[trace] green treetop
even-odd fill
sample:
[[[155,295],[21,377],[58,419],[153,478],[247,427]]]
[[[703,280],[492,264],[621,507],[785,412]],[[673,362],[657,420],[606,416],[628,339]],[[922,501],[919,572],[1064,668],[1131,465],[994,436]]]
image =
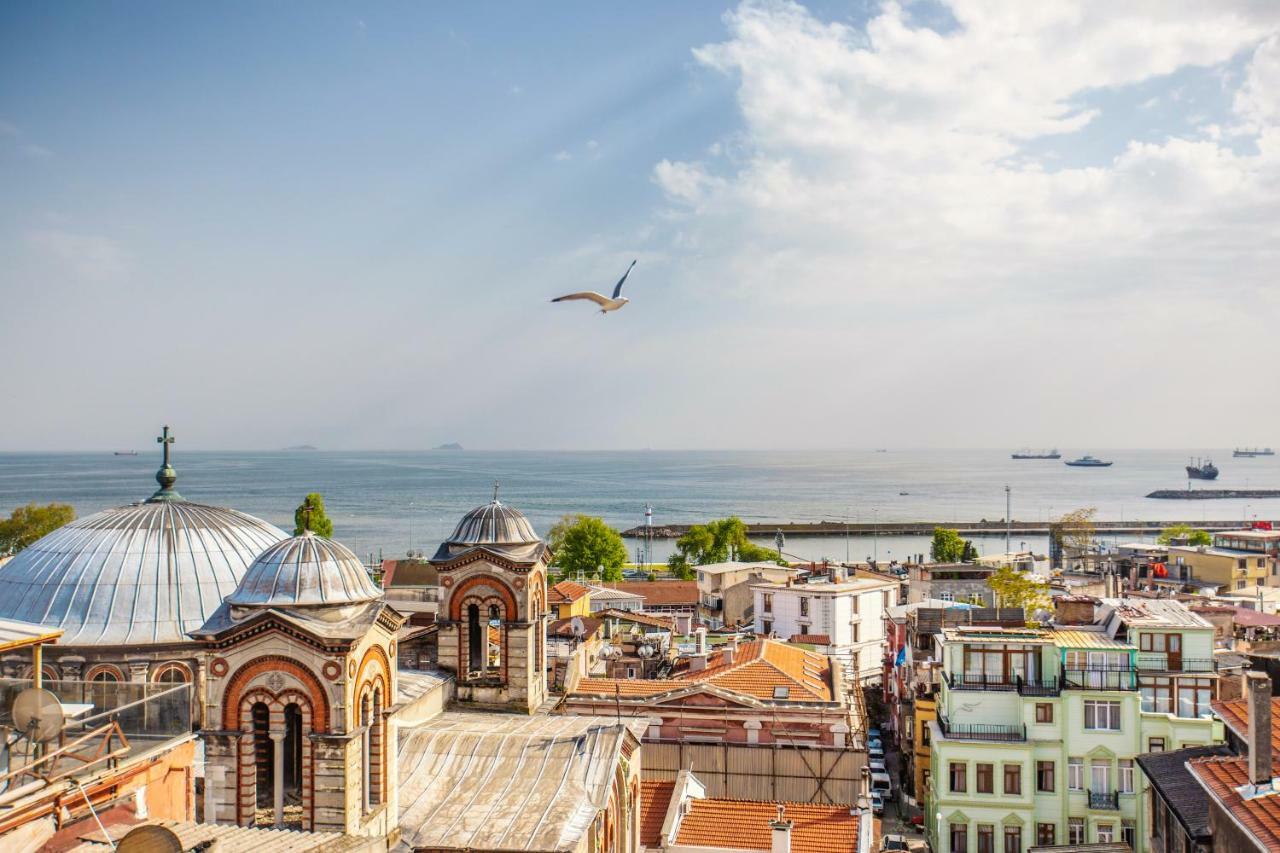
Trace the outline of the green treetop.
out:
[[[748,540],[746,526],[737,516],[711,521],[704,525],[694,525],[676,541],[677,555],[681,560],[676,563],[668,561],[674,574],[678,563],[684,566],[713,564],[733,560],[751,562],[779,562],[776,550],[757,545]]]
[[[1162,530],[1157,539],[1158,544],[1167,545],[1174,541],[1185,541],[1192,546],[1207,546],[1212,544],[1213,539],[1211,534],[1206,531],[1194,528],[1185,524],[1176,524]]]
[[[1048,608],[1050,601],[1048,581],[1039,580],[1027,573],[1008,566],[999,569],[988,578],[987,583],[994,593],[996,606],[1003,608],[1023,608],[1029,621],[1033,611]]]
[[[931,560],[940,563],[951,563],[962,562],[977,556],[976,552],[971,543],[961,538],[956,530],[938,527],[934,531],[930,551]]]
[[[50,532],[74,520],[75,512],[71,505],[59,503],[51,503],[43,506],[32,503],[14,510],[8,518],[0,521],[0,554],[19,552]]]
[[[303,502],[295,511],[295,525],[294,536],[300,536],[308,529],[314,534],[328,538],[333,536],[333,522],[326,516],[322,494],[317,493],[309,493]]]
[[[622,580],[622,566],[628,557],[626,547],[620,535],[600,518],[579,514],[564,517],[552,527],[548,537],[553,556],[553,564],[563,572],[566,578],[575,577],[580,573],[586,576],[594,576],[600,571],[600,580],[613,581]]]

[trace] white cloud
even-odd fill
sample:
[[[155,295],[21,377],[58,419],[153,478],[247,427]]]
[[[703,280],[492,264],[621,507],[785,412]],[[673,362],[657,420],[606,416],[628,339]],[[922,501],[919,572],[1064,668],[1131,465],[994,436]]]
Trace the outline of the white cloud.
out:
[[[107,237],[73,233],[58,229],[30,229],[24,235],[27,245],[37,253],[76,277],[93,282],[102,282],[116,280],[127,274],[131,265],[131,256],[119,243]]]
[[[569,151],[561,149],[553,157],[553,159],[558,162],[565,162],[572,159],[572,155]]]

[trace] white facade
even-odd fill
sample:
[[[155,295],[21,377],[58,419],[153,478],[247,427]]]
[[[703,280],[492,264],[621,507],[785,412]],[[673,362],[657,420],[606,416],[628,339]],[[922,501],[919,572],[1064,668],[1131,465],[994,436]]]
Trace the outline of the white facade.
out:
[[[885,616],[887,608],[897,605],[898,585],[895,581],[858,577],[839,582],[816,582],[794,585],[763,583],[754,585],[754,630],[759,635],[772,634],[785,640],[797,635],[826,635],[830,637],[829,653],[850,662],[861,680],[867,680],[882,676],[885,647]]]

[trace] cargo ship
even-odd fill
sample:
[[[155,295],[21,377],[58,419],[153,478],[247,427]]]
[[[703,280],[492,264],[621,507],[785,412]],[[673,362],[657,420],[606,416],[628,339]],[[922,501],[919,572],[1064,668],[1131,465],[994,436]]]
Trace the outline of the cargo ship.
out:
[[[1110,461],[1104,461],[1089,455],[1086,455],[1078,459],[1066,461],[1064,465],[1075,467],[1108,467],[1114,464]]]
[[[1215,466],[1211,460],[1192,459],[1186,467],[1186,471],[1188,478],[1192,479],[1209,480],[1213,480],[1217,478],[1219,474],[1219,469]]]
[[[1275,455],[1275,451],[1269,447],[1264,448],[1236,448],[1233,452],[1233,457],[1242,458],[1250,458],[1264,456],[1271,456]]]
[[[1012,453],[1011,458],[1016,460],[1023,459],[1060,459],[1061,455],[1056,448],[1049,451],[1025,449]]]

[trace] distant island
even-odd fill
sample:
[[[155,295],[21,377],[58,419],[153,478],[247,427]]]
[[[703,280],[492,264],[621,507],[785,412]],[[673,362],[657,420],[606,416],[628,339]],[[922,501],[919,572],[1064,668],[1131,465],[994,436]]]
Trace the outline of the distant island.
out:
[[[297,445],[284,448],[285,451],[317,451],[318,447],[308,444]]]
[[[442,444],[434,448],[436,450],[452,450],[459,451],[464,449],[462,445],[455,442]]]

